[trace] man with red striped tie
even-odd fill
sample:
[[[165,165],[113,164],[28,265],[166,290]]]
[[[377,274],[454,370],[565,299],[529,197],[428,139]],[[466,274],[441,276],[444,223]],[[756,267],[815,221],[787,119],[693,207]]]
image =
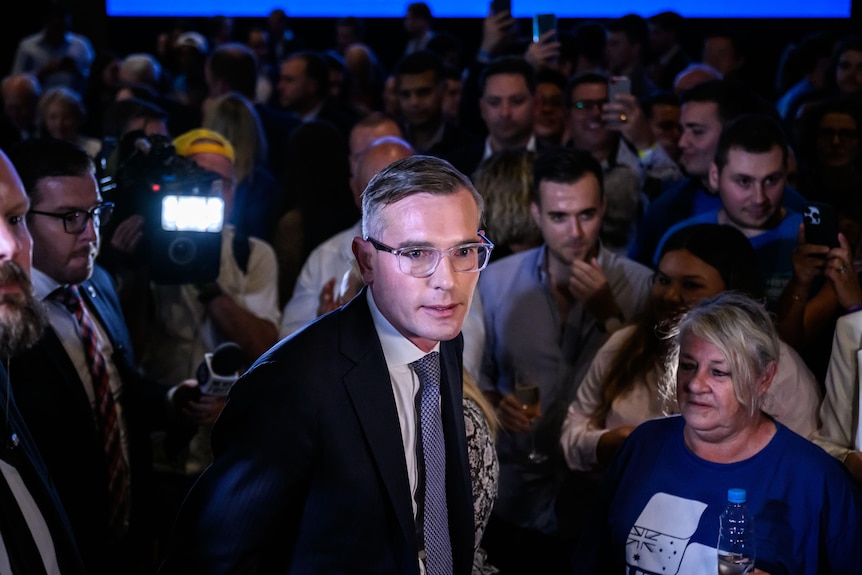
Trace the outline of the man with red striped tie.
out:
[[[33,238],[33,285],[36,298],[42,299],[50,326],[36,345],[13,358],[9,368],[13,392],[50,472],[69,517],[83,559],[90,574],[148,572],[153,565],[154,528],[148,489],[151,482],[150,431],[168,412],[168,388],[143,379],[137,371],[130,337],[111,275],[96,264],[102,226],[110,217],[114,205],[101,199],[92,159],[78,146],[57,140],[41,139],[19,145],[8,153],[32,202],[25,218]]]

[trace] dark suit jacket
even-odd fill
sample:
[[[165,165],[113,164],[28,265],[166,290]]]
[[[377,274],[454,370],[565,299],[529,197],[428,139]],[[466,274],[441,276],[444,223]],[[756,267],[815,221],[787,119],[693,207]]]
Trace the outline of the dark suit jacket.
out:
[[[266,138],[268,148],[267,165],[282,187],[282,189],[287,189],[288,182],[284,173],[284,165],[289,153],[289,142],[294,129],[301,124],[300,119],[294,114],[267,104],[258,102],[253,105],[261,121]]]
[[[447,160],[457,169],[465,168],[469,170],[470,166],[464,164],[478,164],[477,156],[480,161],[484,151],[484,139],[450,122],[445,122],[441,139],[426,150],[421,151],[420,153],[437,157]],[[408,128],[402,122],[402,129],[405,134],[409,134]],[[469,178],[473,173],[464,172]]]
[[[310,573],[418,574],[416,533],[405,456],[388,370],[363,290],[347,306],[327,315],[265,353],[236,384],[212,433],[214,463],[206,470],[186,498],[160,574]],[[462,405],[462,338],[441,344],[441,405],[447,452],[447,493],[455,575],[468,575],[471,570],[473,550],[473,514]]]
[[[49,328],[34,347],[12,359],[10,369],[12,384],[16,400],[48,468],[70,520],[84,561],[90,573],[116,573],[118,557],[128,559],[133,552],[126,546],[140,541],[150,529],[148,518],[151,462],[149,438],[150,422],[144,417],[165,412],[165,388],[142,380],[135,371],[131,343],[111,279],[104,269],[97,267],[91,279],[81,284],[81,295],[91,303],[114,348],[113,360],[123,381],[123,395],[120,403],[129,435],[132,484],[132,513],[130,523],[134,532],[118,546],[112,547],[108,530],[109,502],[106,458],[102,440],[95,424],[85,388],[54,329]]]
[[[0,412],[0,426],[5,432],[1,440],[5,446],[13,434],[17,437],[19,443],[15,449],[15,466],[39,508],[48,526],[61,572],[65,575],[83,574],[87,573],[80,559],[69,522],[59,497],[49,477],[48,471],[14,401],[10,401],[8,393],[9,383],[6,370],[0,364],[0,405],[5,406]],[[3,533],[5,545],[10,546],[16,545],[16,540],[11,534]]]

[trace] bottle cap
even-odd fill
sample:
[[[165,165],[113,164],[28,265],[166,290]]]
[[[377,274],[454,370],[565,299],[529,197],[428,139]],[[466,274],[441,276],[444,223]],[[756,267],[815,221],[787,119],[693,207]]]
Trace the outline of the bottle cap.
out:
[[[746,503],[746,493],[745,489],[737,488],[732,488],[728,490],[728,501],[732,503]]]

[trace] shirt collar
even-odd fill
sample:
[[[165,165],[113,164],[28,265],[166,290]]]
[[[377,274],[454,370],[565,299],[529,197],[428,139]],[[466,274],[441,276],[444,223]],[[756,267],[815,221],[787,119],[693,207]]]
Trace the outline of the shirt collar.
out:
[[[485,145],[483,159],[486,159],[491,156],[494,152],[491,146],[491,139],[488,135],[485,140]],[[531,134],[530,138],[525,148],[527,151],[536,152],[536,139],[534,134]]]
[[[383,315],[375,303],[370,286],[366,291],[366,295],[373,322],[380,341],[387,364],[393,366],[409,364],[427,355],[403,336]],[[432,351],[439,351],[440,346],[439,341]]]
[[[35,268],[31,268],[31,280],[33,287],[34,295],[41,301],[47,299],[54,291],[63,286],[43,272]]]

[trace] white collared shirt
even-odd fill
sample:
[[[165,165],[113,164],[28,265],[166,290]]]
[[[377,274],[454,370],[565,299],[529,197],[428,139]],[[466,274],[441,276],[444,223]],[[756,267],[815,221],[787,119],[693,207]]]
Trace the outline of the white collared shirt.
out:
[[[491,137],[487,135],[485,142],[484,154],[483,155],[483,160],[491,156],[494,152],[491,145]],[[531,134],[530,138],[525,148],[528,151],[536,152],[536,139],[534,134]]]
[[[366,296],[376,331],[381,344],[388,369],[400,425],[412,502],[414,518],[416,520],[417,509],[416,494],[419,476],[417,454],[418,422],[415,399],[420,389],[420,382],[410,364],[422,358],[426,354],[403,336],[383,315],[374,301],[372,290],[368,288]],[[420,574],[425,572],[424,563],[420,561]],[[439,351],[440,347],[439,341],[431,351]]]
[[[51,294],[62,286],[57,282],[36,268],[31,268],[31,276],[35,296],[44,304],[50,324],[60,340],[81,381],[82,382],[95,418],[97,408],[91,373],[89,369],[83,344],[77,330],[77,321],[64,305],[50,298]],[[121,399],[123,392],[122,380],[112,359],[114,350],[110,339],[98,316],[85,299],[84,304],[92,320],[98,336],[100,350],[105,360],[111,390],[114,396],[120,423],[120,430],[123,455],[127,464],[129,460],[127,431],[122,411]]]

